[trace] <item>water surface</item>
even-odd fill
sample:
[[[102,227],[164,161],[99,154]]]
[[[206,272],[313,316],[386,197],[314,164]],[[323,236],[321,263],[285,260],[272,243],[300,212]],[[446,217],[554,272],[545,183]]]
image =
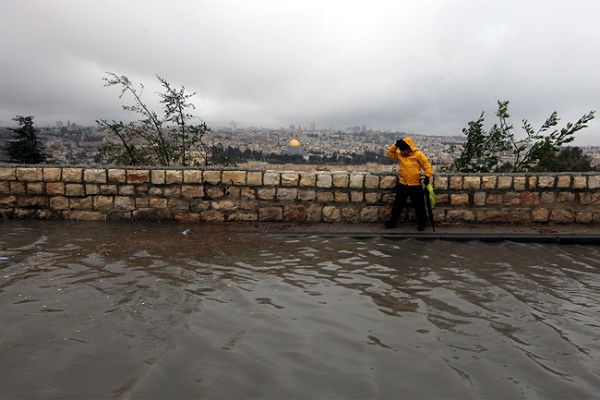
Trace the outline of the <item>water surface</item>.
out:
[[[594,398],[600,391],[600,247],[506,243],[495,244],[405,240],[394,241],[377,238],[227,232],[227,228],[195,229],[183,235],[186,226],[173,224],[125,224],[0,221],[0,398],[505,398]]]

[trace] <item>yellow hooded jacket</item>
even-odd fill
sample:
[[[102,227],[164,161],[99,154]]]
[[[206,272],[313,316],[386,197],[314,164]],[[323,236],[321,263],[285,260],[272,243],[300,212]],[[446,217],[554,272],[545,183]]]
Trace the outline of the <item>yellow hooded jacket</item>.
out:
[[[403,157],[400,152],[395,143],[388,148],[386,153],[386,157],[392,158],[398,161],[399,167],[399,172],[400,184],[412,186],[420,185],[421,170],[423,170],[425,175],[430,178],[432,177],[432,168],[430,162],[426,156],[413,145],[413,140],[407,137],[402,139],[405,142],[410,146],[411,154],[407,157]]]

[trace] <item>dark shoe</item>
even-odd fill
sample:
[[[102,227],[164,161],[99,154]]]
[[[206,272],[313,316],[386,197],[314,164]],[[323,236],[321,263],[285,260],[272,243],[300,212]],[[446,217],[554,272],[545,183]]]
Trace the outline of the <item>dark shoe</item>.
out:
[[[385,225],[385,229],[391,229],[395,228],[396,224],[392,222],[386,222]]]
[[[419,231],[423,231],[427,228],[425,226],[421,225],[419,225],[417,229]]]

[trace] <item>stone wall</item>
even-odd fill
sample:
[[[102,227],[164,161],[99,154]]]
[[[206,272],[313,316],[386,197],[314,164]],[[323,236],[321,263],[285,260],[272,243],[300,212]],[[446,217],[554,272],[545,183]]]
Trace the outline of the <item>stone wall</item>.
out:
[[[91,220],[172,220],[191,222],[263,221],[375,223],[387,220],[390,215],[396,176],[382,173],[314,172],[315,173],[225,169],[213,170],[159,168],[102,168],[46,166],[18,166],[3,163],[0,167],[0,218],[25,218]],[[437,174],[433,180],[438,202],[434,211],[437,222],[568,223],[600,223],[600,173],[564,173],[559,174]]]

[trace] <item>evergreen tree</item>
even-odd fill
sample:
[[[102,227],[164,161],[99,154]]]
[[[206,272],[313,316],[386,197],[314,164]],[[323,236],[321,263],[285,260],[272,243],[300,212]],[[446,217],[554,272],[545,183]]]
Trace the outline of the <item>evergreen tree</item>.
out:
[[[15,139],[7,143],[6,150],[11,161],[11,162],[27,164],[35,164],[44,162],[46,159],[44,152],[44,148],[37,136],[37,131],[33,126],[33,117],[29,116],[25,117],[21,116],[16,116],[13,120],[17,122],[20,128],[9,128],[16,134]]]

